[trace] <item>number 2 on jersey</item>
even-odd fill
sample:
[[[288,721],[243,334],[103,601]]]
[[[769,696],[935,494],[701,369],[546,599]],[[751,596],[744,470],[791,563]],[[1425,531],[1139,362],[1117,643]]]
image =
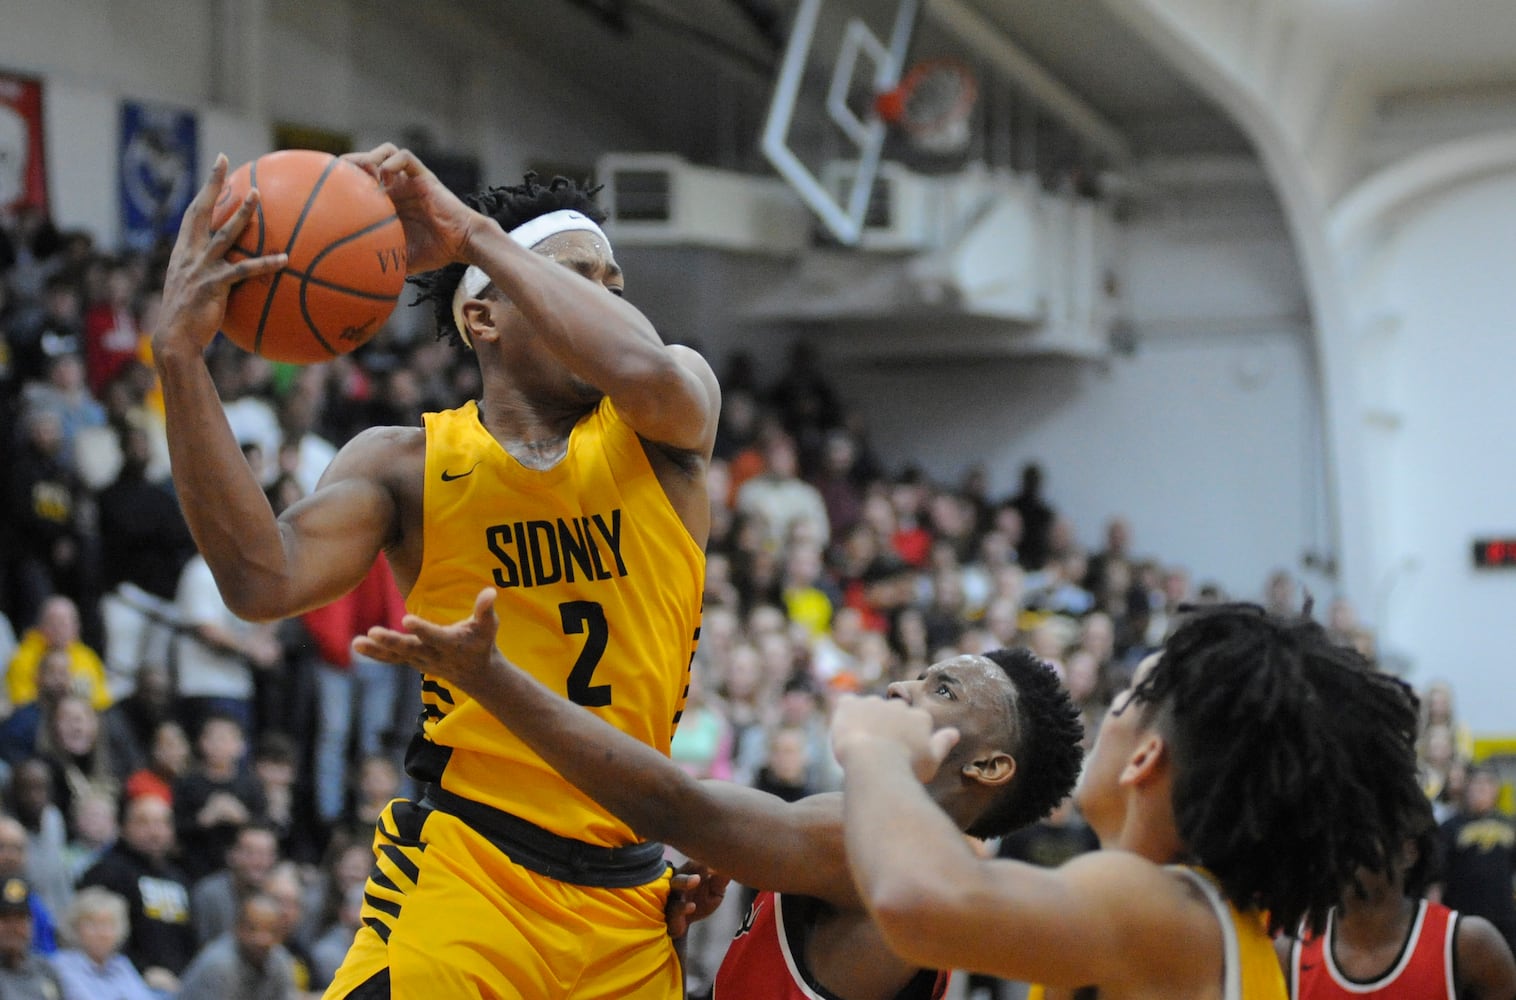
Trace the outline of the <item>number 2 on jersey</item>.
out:
[[[607,684],[591,685],[593,674],[607,647],[609,629],[602,605],[592,601],[572,601],[559,604],[562,625],[565,635],[586,634],[586,641],[569,675],[567,683],[567,698],[576,704],[587,707],[605,707],[612,703],[611,687]]]

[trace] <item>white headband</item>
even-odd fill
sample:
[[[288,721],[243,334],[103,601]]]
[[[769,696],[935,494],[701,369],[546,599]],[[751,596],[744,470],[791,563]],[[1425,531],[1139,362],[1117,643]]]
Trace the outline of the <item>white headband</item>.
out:
[[[511,230],[507,235],[517,244],[530,249],[554,235],[574,231],[585,231],[593,233],[605,241],[608,247],[610,242],[603,230],[591,219],[580,212],[564,209],[536,217]],[[455,326],[466,345],[472,347],[463,313],[463,303],[479,296],[492,281],[478,266],[470,265],[461,278],[452,300],[452,312]]]

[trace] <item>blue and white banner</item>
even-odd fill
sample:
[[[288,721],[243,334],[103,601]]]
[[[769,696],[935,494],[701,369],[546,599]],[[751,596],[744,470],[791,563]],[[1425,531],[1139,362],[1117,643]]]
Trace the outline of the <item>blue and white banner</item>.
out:
[[[195,112],[176,107],[124,100],[121,107],[119,182],[123,243],[133,249],[146,250],[160,238],[172,239],[176,235],[182,215],[195,194],[198,171],[198,121]]]

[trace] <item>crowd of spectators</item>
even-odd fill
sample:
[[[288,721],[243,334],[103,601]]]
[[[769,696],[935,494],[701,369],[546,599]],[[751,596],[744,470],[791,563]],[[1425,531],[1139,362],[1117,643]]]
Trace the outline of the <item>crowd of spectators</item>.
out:
[[[5,469],[0,527],[0,656],[7,698],[0,716],[0,987],[8,971],[6,902],[31,919],[29,951],[53,954],[63,980],[139,975],[157,995],[210,996],[240,968],[318,992],[355,931],[373,821],[389,797],[410,790],[400,764],[419,706],[417,677],[353,655],[349,640],[372,624],[396,624],[403,602],[382,559],[362,586],[340,602],[279,624],[241,622],[227,610],[191,541],[173,493],[148,337],[156,321],[163,254],[108,256],[83,233],[59,233],[38,213],[23,213],[0,233],[0,468]],[[775,380],[739,354],[723,367],[724,406],[709,478],[712,512],[702,635],[673,756],[692,773],[744,782],[791,799],[840,785],[826,739],[828,705],[841,691],[877,691],[945,656],[1025,643],[1059,670],[1094,733],[1108,703],[1186,604],[1228,599],[1216,583],[1197,583],[1189,568],[1141,553],[1128,520],[1113,517],[1093,547],[1060,510],[1042,467],[1027,464],[1013,493],[996,495],[988,469],[973,465],[955,482],[939,482],[917,467],[887,468],[812,351],[798,344]],[[481,388],[473,359],[423,332],[410,338],[388,331],[353,355],[306,368],[283,367],[217,343],[210,364],[231,425],[277,511],[310,492],[337,448],[366,426],[419,424],[421,412],[455,406]],[[1451,818],[1469,768],[1468,735],[1452,716],[1451,690],[1428,689],[1423,743],[1428,793]],[[1009,857],[1051,858],[1088,845],[1077,816],[1064,809],[1047,828],[999,846]],[[1247,598],[1298,615],[1304,595],[1283,570]],[[1373,639],[1342,600],[1325,611],[1329,629],[1372,655]],[[717,920],[704,932],[714,961],[730,928]]]
[[[248,988],[319,993],[355,934],[374,821],[388,799],[410,790],[402,774],[403,750],[419,711],[418,677],[353,656],[348,642],[371,623],[397,624],[404,604],[383,561],[350,596],[294,620],[269,624],[240,621],[228,611],[190,537],[168,477],[167,444],[151,361],[150,333],[157,319],[164,253],[102,254],[86,234],[56,231],[42,214],[24,211],[0,227],[0,630],[0,790],[0,996],[32,996],[37,976],[58,978],[65,996],[241,997]],[[430,338],[426,342],[373,344],[361,356],[306,369],[282,368],[218,343],[211,367],[233,428],[276,510],[310,492],[338,447],[366,425],[419,423],[420,413],[478,393],[477,371]],[[9,928],[10,911],[25,912],[27,928]]]

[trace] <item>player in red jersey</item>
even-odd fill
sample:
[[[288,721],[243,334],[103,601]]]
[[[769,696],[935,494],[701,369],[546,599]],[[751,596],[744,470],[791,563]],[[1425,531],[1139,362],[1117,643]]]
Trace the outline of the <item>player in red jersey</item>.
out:
[[[895,703],[845,696],[834,711],[831,740],[844,773],[846,855],[861,896],[889,946],[916,962],[1039,983],[1048,998],[1097,995],[1103,1000],[1284,1000],[1286,992],[1270,932],[1293,930],[1304,920],[1318,929],[1361,867],[1386,868],[1388,854],[1410,834],[1409,803],[1426,801],[1415,772],[1415,700],[1405,683],[1383,673],[1308,618],[1275,618],[1254,605],[1219,605],[1190,611],[1107,711],[1074,798],[1103,847],[1052,869],[972,854],[951,823],[905,776],[926,782],[958,736],[925,714]]]
[[[359,653],[407,665],[461,687],[516,733],[564,777],[643,836],[655,838],[747,886],[762,890],[716,977],[715,996],[721,1000],[934,1000],[943,994],[947,976],[895,956],[865,913],[843,856],[841,795],[819,794],[790,803],[754,789],[719,780],[696,780],[661,754],[603,723],[595,714],[554,694],[505,660],[492,643],[497,630],[492,590],[481,592],[472,618],[444,627],[408,615],[402,633],[376,627],[354,644]],[[970,837],[996,836],[1046,815],[1069,791],[1079,770],[1081,728],[1076,711],[1053,670],[1032,654],[1020,649],[954,657],[930,666],[917,680],[890,685],[889,695],[927,711],[939,725],[954,725],[964,736],[927,790]]]
[[[1360,887],[1348,889],[1329,915],[1324,934],[1280,939],[1276,945],[1293,1000],[1509,1000],[1516,997],[1516,963],[1503,937],[1488,919],[1463,914],[1421,897],[1435,846],[1435,829],[1428,806],[1423,833],[1407,842],[1390,873],[1360,872]]]

